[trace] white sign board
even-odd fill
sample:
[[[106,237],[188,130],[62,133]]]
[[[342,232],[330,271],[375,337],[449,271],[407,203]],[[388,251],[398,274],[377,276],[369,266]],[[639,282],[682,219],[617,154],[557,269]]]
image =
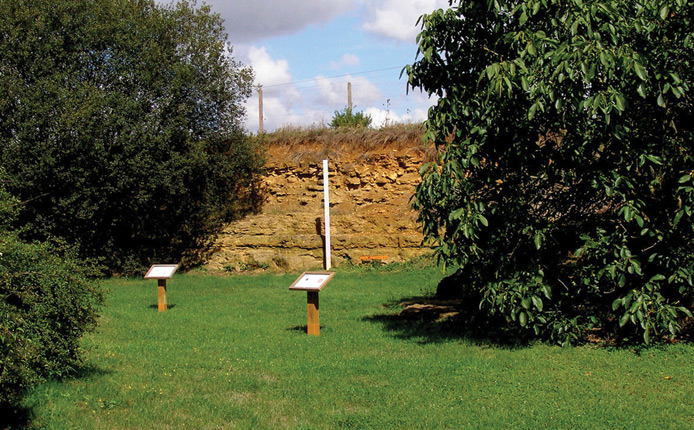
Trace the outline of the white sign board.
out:
[[[292,290],[319,291],[330,281],[330,279],[334,276],[335,272],[305,272],[288,288]]]
[[[176,264],[156,264],[152,265],[144,277],[146,279],[170,279],[176,271],[179,265]]]

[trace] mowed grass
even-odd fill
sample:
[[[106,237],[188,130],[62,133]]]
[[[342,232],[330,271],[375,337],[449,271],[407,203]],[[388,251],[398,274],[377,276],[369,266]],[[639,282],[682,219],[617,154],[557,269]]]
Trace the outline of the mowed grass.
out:
[[[694,346],[681,344],[637,350],[585,347],[565,348],[543,345],[508,347],[470,340],[437,330],[437,324],[403,321],[390,317],[400,309],[386,304],[432,291],[442,276],[436,269],[394,271],[340,271],[320,294],[321,336],[306,336],[306,293],[287,290],[298,274],[220,277],[177,274],[168,284],[169,311],[159,313],[156,308],[156,281],[114,279],[104,284],[110,294],[98,332],[83,339],[88,362],[78,378],[44,384],[30,394],[27,405],[32,409],[31,427],[53,429],[334,429],[338,428],[403,429],[519,428],[612,429],[620,428],[673,429],[694,428]]]

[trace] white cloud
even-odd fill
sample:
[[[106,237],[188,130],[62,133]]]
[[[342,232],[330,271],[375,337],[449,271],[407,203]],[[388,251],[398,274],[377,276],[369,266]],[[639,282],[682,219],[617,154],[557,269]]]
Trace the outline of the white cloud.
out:
[[[366,2],[366,17],[363,26],[365,30],[383,37],[390,38],[413,43],[416,39],[417,34],[420,32],[420,27],[416,25],[420,16],[440,8],[449,8],[448,0],[377,0],[379,1]]]
[[[356,7],[355,0],[233,0],[207,0],[213,11],[219,13],[225,21],[225,26],[233,45],[261,40],[266,38],[294,33],[308,26],[327,22]]]
[[[246,55],[248,58],[248,63],[254,71],[255,75],[255,85],[259,84],[264,86],[282,84],[291,82],[291,76],[288,71],[290,66],[286,59],[280,59],[276,60],[272,59],[265,47],[252,47],[248,48]]]
[[[335,70],[340,69],[344,67],[354,67],[360,65],[360,61],[359,57],[353,54],[344,54],[339,61],[334,61],[330,63],[329,68]]]
[[[371,116],[372,120],[371,126],[375,128],[397,124],[406,123],[420,123],[427,119],[427,109],[417,108],[413,110],[408,110],[403,113],[388,109],[383,109],[374,107],[370,107],[364,111],[364,113]]]
[[[360,110],[364,107],[377,103],[383,99],[383,95],[380,89],[366,78],[361,76],[354,76],[346,75],[338,80],[317,76],[315,82],[315,87],[317,90],[312,97],[312,102],[315,106],[322,107],[331,112],[345,108],[348,104],[348,83],[351,83],[352,97],[352,102],[354,110]]]

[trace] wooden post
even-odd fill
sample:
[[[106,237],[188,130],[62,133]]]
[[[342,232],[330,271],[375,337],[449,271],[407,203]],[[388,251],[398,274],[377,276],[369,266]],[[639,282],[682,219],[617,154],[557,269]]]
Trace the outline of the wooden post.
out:
[[[326,271],[331,269],[331,245],[330,238],[331,234],[330,229],[330,217],[329,190],[328,159],[323,160],[323,177],[324,199],[324,213],[325,233],[324,268]]]
[[[310,335],[320,335],[319,308],[319,291],[307,291],[307,311],[308,315],[307,334]]]
[[[351,115],[352,109],[352,97],[351,86],[351,82],[348,82],[347,84],[348,98],[348,111]]]
[[[167,311],[166,285],[166,279],[158,279],[158,311]]]
[[[259,105],[259,134],[263,134],[263,102],[262,89],[259,85],[258,89]]]

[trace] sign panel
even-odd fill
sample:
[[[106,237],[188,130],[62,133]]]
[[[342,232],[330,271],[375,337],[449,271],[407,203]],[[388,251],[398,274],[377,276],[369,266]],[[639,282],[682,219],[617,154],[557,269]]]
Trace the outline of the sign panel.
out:
[[[152,265],[144,277],[146,279],[170,279],[176,271],[179,265],[176,264],[156,264]]]
[[[288,288],[292,290],[315,291],[320,291],[330,280],[334,276],[335,272],[305,272]]]

